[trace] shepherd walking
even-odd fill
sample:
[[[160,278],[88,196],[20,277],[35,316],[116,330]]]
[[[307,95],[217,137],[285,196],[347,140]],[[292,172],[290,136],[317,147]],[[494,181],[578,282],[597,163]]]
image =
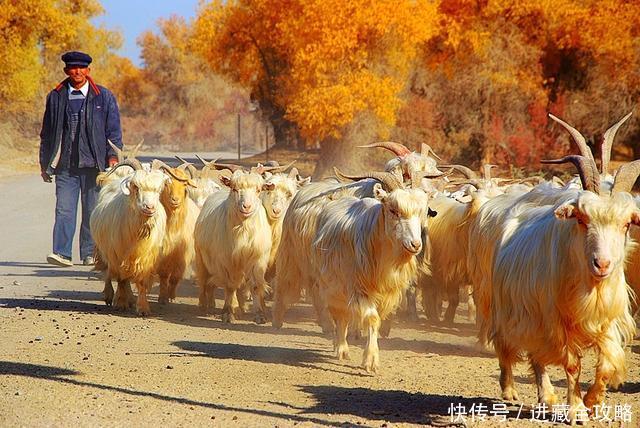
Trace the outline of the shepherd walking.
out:
[[[47,256],[47,261],[54,265],[64,267],[72,266],[72,245],[76,227],[78,200],[82,200],[79,255],[84,265],[93,265],[94,243],[90,233],[89,220],[98,196],[96,181],[97,173],[117,164],[117,155],[108,143],[109,139],[116,147],[122,148],[120,117],[116,99],[109,90],[94,83],[90,75],[91,56],[83,52],[71,51],[61,56],[65,64],[64,72],[68,77],[48,94],[42,127],[39,159],[42,179],[50,183],[55,175],[56,203],[53,236],[53,252]]]

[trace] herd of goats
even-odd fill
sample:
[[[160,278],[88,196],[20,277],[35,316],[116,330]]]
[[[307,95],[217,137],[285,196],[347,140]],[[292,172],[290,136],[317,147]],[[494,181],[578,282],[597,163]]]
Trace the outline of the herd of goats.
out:
[[[635,335],[635,294],[640,292],[640,251],[635,251],[635,241],[640,239],[640,197],[631,190],[640,172],[640,160],[624,164],[613,173],[610,169],[610,153],[615,134],[631,113],[604,132],[600,168],[580,132],[553,115],[549,116],[569,131],[580,152],[545,164],[573,163],[580,174],[566,183],[556,177],[548,181],[538,177],[522,180],[491,177],[489,165],[480,176],[465,166],[442,164],[426,144],[418,154],[395,142],[380,142],[365,147],[383,147],[395,153],[383,171],[351,176],[335,169],[335,177],[316,182],[302,178],[292,165],[262,164],[249,168],[203,160],[201,170],[185,160],[176,168],[156,159],[149,166],[119,150],[120,163],[97,178],[101,188],[98,204],[91,216],[91,229],[96,245],[96,269],[103,272],[105,302],[123,310],[135,307],[140,315],[150,314],[147,293],[159,278],[159,304],[174,300],[178,284],[191,269],[199,289],[199,306],[205,314],[215,309],[214,288],[224,288],[223,322],[231,323],[251,299],[255,323],[266,323],[265,295],[273,292],[272,324],[281,328],[287,308],[304,296],[312,302],[322,331],[333,333],[337,358],[349,358],[348,330],[362,331],[367,336],[362,365],[369,372],[375,372],[379,364],[378,335],[388,333],[387,319],[401,306],[415,308],[415,295],[408,291],[420,289],[425,315],[439,321],[446,300],[445,322],[453,322],[461,295],[475,313],[480,344],[494,347],[501,368],[500,382],[503,400],[517,400],[512,367],[517,361],[528,360],[535,375],[539,402],[552,407],[558,400],[545,368],[558,364],[566,370],[569,417],[573,419],[580,406],[592,408],[603,403],[606,387],[618,385],[626,379],[625,347]],[[582,354],[591,347],[598,353],[594,383],[582,397],[579,380]],[[130,283],[136,283],[137,299],[133,294]],[[111,280],[118,281],[115,295]]]

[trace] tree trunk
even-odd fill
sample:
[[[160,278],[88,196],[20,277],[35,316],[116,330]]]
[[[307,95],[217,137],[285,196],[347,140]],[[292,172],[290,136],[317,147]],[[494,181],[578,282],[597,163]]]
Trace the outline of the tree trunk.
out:
[[[270,116],[270,121],[272,125],[274,133],[274,147],[283,147],[289,149],[304,149],[304,145],[300,137],[297,125],[294,123],[284,118],[284,113],[279,111],[278,111]]]
[[[377,136],[375,119],[368,115],[361,115],[352,122],[344,131],[343,138],[339,139],[333,138],[327,138],[321,142],[320,155],[312,177],[317,180],[333,175],[333,166],[337,167],[346,173],[357,174],[375,170],[382,171],[386,160],[390,159],[389,153],[379,149],[370,149],[360,148],[356,146],[367,144],[378,141]]]

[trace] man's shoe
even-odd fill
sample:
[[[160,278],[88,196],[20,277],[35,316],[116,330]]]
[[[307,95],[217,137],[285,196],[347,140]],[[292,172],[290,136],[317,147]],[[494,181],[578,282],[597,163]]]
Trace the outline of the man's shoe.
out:
[[[73,264],[70,258],[65,258],[67,257],[54,253],[52,253],[47,256],[47,262],[50,264],[61,267],[69,267],[73,266]]]
[[[94,266],[95,264],[95,262],[94,257],[90,256],[88,256],[83,259],[83,265],[88,266]]]

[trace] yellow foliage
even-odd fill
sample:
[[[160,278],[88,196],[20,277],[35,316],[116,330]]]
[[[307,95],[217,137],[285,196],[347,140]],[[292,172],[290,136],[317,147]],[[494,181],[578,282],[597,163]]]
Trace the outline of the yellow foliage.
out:
[[[118,71],[113,66],[122,60],[112,53],[122,42],[120,34],[96,27],[89,20],[103,11],[99,0],[3,0],[0,10],[0,79],[3,83],[0,87],[0,110],[11,113],[23,113],[34,114],[42,109],[44,94],[63,78],[60,55],[69,50],[82,50],[91,54],[97,71],[96,76],[100,82],[107,84],[116,80]]]
[[[285,112],[285,117],[296,124],[304,137],[314,140],[330,136],[339,137],[344,128],[362,111],[372,111],[379,121],[380,133],[384,134],[395,122],[396,112],[401,104],[400,95],[406,85],[421,44],[439,32],[436,5],[433,1],[383,0],[374,2],[359,0],[347,2],[340,0],[241,0],[223,3],[216,1],[204,6],[196,22],[194,45],[213,69],[250,88],[254,97],[263,105],[273,105]]]

